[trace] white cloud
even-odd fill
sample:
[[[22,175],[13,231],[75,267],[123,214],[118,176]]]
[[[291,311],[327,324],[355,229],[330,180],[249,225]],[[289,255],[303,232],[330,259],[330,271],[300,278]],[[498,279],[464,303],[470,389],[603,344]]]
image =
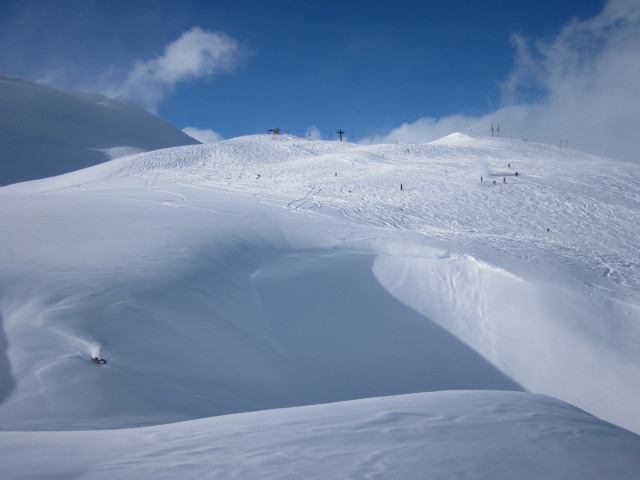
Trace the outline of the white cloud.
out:
[[[180,82],[208,78],[219,72],[229,70],[235,66],[239,58],[241,49],[237,42],[225,34],[206,31],[194,26],[191,30],[182,33],[178,39],[166,45],[163,55],[151,60],[137,62],[127,76],[119,93],[140,103],[153,111],[166,95]]]
[[[423,117],[412,123],[405,123],[391,131],[387,136],[375,136],[376,142],[388,143],[390,142],[411,143],[420,143],[432,141],[457,131],[464,132],[471,130],[472,128],[471,124],[477,122],[477,119],[460,115],[455,115],[439,119],[435,119],[430,117]]]
[[[320,130],[315,126],[312,126],[308,127],[305,134],[305,138],[309,139],[310,140],[320,140],[322,139]]]
[[[433,140],[455,131],[468,131],[471,127],[474,132],[489,134],[491,123],[500,123],[502,135],[556,143],[561,139],[569,140],[570,146],[623,159],[637,159],[637,135],[640,128],[640,94],[638,84],[640,76],[640,4],[637,0],[610,0],[600,14],[588,20],[574,20],[565,26],[552,38],[530,39],[515,35],[512,39],[516,50],[514,68],[502,85],[502,108],[481,117],[453,116],[438,119],[422,118],[413,123],[400,126],[384,137],[384,141],[423,142]]]
[[[201,129],[194,127],[184,127],[182,131],[193,138],[203,143],[214,143],[223,140],[222,136],[216,132],[210,129]]]

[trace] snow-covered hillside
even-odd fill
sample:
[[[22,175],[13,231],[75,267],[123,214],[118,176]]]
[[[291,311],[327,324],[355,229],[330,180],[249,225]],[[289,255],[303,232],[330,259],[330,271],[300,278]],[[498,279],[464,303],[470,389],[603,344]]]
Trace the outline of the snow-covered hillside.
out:
[[[175,146],[200,143],[183,132],[134,104],[121,98],[86,92],[62,92],[0,73],[0,176],[0,185],[4,185],[62,174],[100,163],[128,152],[153,150]]]
[[[122,158],[62,176],[0,188],[0,423],[2,430],[64,430],[130,428],[226,414],[402,394],[448,390],[513,390],[551,395],[634,432],[640,432],[640,291],[639,274],[640,177],[626,164],[546,145],[457,134],[426,145],[369,145],[305,140],[288,136],[248,136],[208,145],[184,146]],[[640,437],[554,401],[526,393],[422,394],[418,396],[281,411],[274,413],[282,439],[259,449],[268,411],[125,432],[121,438],[163,438],[192,461],[201,439],[206,450],[243,433],[257,440],[234,452],[236,462],[252,468],[254,455],[273,465],[265,476],[277,478],[277,465],[307,465],[299,477],[335,478],[373,474],[412,478],[386,455],[398,444],[432,451],[451,434],[449,448],[474,449],[475,414],[464,415],[465,403],[488,423],[495,451],[511,444],[515,460],[503,469],[503,479],[531,461],[531,478],[571,478],[554,459],[555,476],[539,469],[553,446],[575,452],[576,478],[603,478],[597,471],[622,479],[637,471]],[[78,474],[106,479],[115,460],[142,468],[158,459],[164,445],[151,440],[136,459],[122,459],[116,437],[107,432],[33,434],[5,432],[0,441],[38,455],[55,443],[63,453],[82,443],[107,442],[109,467],[92,467],[90,446],[76,464]],[[324,427],[335,471],[316,472],[296,453]],[[457,471],[459,459],[443,448],[442,464],[433,455],[408,467]],[[358,435],[339,441],[344,431],[356,432],[362,422],[371,425],[377,436],[356,447]],[[467,465],[478,465],[477,478],[501,478],[495,471],[481,467],[481,445]],[[230,469],[220,474],[251,477],[251,471]],[[2,458],[12,458],[18,473],[20,460],[6,448]],[[309,437],[293,436],[290,425],[299,426]],[[523,413],[515,420],[500,415],[513,409]],[[107,358],[107,365],[92,364],[91,356]],[[361,418],[342,412],[362,408]],[[354,454],[343,464],[342,450]],[[337,416],[327,427],[322,418]],[[437,428],[429,418],[443,419]]]
[[[0,454],[4,478],[69,478],[103,480],[116,478],[157,479],[193,478],[198,479],[361,479],[372,478],[395,479],[482,479],[635,480],[640,469],[640,442],[637,435],[601,421],[557,400],[537,395],[507,392],[475,392],[465,391],[407,395],[224,416],[153,427],[121,430],[68,432],[0,432]]]

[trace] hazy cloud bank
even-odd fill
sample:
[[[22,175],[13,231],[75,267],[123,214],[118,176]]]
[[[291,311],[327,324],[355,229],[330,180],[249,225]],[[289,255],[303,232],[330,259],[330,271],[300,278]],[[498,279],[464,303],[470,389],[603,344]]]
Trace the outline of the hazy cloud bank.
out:
[[[136,62],[134,66],[128,74],[121,88],[118,93],[143,105],[151,110],[155,110],[158,104],[175,88],[177,83],[209,78],[219,72],[231,70],[237,63],[241,54],[241,49],[238,43],[232,38],[222,33],[206,31],[196,27],[181,34],[178,39],[166,45],[163,55],[150,60]]]
[[[640,76],[640,3],[636,0],[610,0],[598,16],[585,20],[574,20],[565,26],[554,37],[535,39],[513,34],[512,40],[515,50],[514,68],[501,86],[502,107],[481,117],[458,115],[437,119],[426,117],[404,124],[378,139],[385,142],[396,141],[419,143],[434,140],[455,131],[469,131],[491,135],[491,123],[500,124],[502,136],[558,143],[561,139],[568,140],[570,146],[623,159],[640,161],[640,157],[636,152],[638,131],[640,127],[640,96],[638,84]]]
[[[314,125],[308,127],[305,133],[305,138],[306,138],[310,140],[322,140],[322,138],[321,131]]]
[[[222,136],[216,132],[210,129],[202,129],[194,127],[184,127],[182,131],[193,138],[203,143],[214,143],[223,140]]]

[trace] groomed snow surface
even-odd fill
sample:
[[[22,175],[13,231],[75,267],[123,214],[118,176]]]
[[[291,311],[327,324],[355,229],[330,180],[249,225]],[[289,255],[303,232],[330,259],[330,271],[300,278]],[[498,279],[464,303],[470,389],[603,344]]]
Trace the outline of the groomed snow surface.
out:
[[[456,134],[425,145],[364,145],[306,140],[284,135],[242,137],[208,145],[178,147],[121,158],[75,173],[0,188],[0,463],[4,478],[638,478],[640,474],[640,239],[640,176],[627,164],[548,145]],[[103,366],[91,362],[91,356],[108,359]]]

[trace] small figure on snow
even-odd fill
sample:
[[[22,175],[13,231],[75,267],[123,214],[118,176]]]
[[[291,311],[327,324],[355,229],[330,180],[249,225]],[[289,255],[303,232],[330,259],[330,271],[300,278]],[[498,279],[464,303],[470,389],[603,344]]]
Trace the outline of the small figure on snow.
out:
[[[511,168],[511,164],[509,162],[508,164],[508,168]]]
[[[400,185],[400,189],[402,192],[403,188],[403,186],[401,183]]]
[[[334,176],[337,177],[337,172],[336,173],[335,171]]]
[[[519,175],[517,171],[515,173],[516,178],[517,176],[518,178],[518,174]]]
[[[493,179],[493,184],[496,185],[497,185],[496,181],[494,180]]]
[[[483,177],[481,175],[480,179],[480,182],[483,183]]]
[[[506,183],[506,177],[503,177],[503,183]]]

